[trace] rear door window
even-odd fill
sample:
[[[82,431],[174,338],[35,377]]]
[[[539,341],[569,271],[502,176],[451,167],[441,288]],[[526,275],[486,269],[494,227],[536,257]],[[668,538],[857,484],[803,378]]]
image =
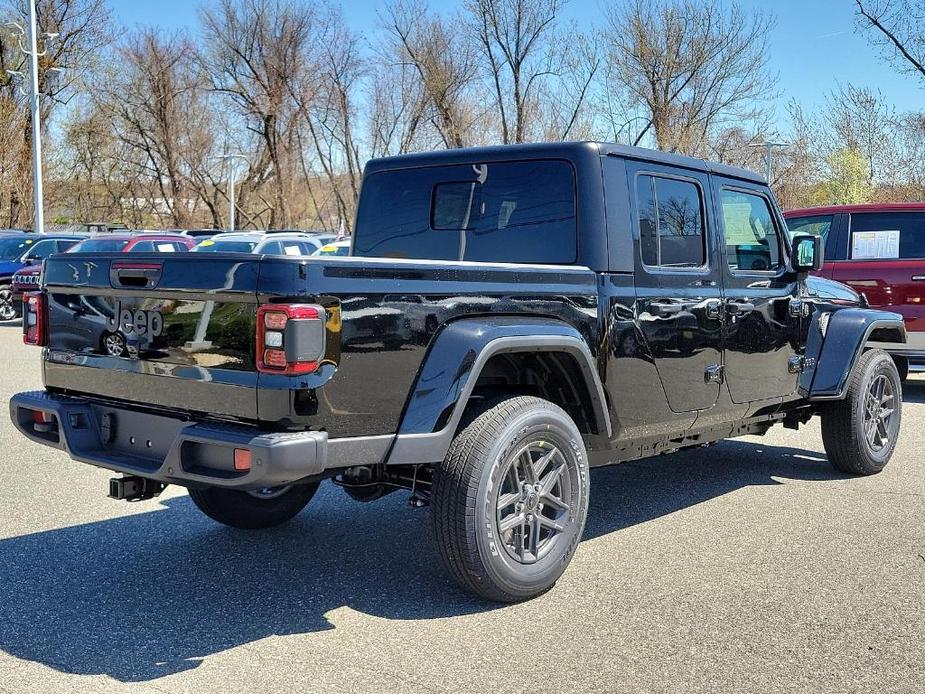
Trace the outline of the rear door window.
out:
[[[374,173],[364,180],[354,239],[355,254],[363,256],[524,263],[573,263],[577,258],[577,221],[574,171],[568,162],[556,160],[533,160],[528,161],[414,168]]]
[[[906,259],[925,259],[925,212],[888,212],[852,213],[850,219],[850,242],[849,247],[850,257],[855,260]]]
[[[637,201],[642,259],[645,266],[672,269],[698,268],[706,265],[703,200],[699,186],[691,181],[651,175],[638,175],[637,180]]]

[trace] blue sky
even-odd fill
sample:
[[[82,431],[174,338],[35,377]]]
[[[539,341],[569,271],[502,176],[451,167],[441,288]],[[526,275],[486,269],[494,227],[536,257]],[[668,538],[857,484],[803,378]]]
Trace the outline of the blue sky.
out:
[[[925,107],[925,90],[913,76],[897,74],[868,42],[866,36],[855,32],[854,0],[778,0],[772,4],[765,0],[740,0],[746,8],[772,9],[778,23],[770,39],[772,70],[779,75],[779,94],[776,104],[779,119],[785,114],[784,106],[792,98],[798,99],[808,110],[822,103],[824,93],[836,87],[839,82],[877,89],[900,111],[921,110]],[[193,27],[196,23],[196,3],[189,0],[109,0],[117,20],[125,26],[158,25],[167,28]],[[342,5],[346,19],[360,31],[375,31],[377,24],[377,11],[382,5],[382,0],[346,0]],[[596,0],[572,0],[566,14],[583,24],[600,22],[601,4]],[[460,4],[449,0],[431,0],[431,6],[444,11],[451,11]]]

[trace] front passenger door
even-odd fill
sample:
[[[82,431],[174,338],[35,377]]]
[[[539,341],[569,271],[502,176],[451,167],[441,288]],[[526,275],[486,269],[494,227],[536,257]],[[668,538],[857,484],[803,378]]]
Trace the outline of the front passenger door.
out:
[[[713,177],[717,211],[723,233],[724,274],[725,376],[733,403],[748,403],[791,395],[796,391],[798,374],[796,370],[800,339],[799,283],[795,274],[789,272],[785,259],[787,250],[783,222],[764,187],[736,180]]]

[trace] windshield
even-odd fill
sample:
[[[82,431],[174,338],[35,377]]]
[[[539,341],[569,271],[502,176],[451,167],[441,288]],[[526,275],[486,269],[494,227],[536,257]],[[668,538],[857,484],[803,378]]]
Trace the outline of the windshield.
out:
[[[20,236],[15,238],[9,238],[0,240],[0,260],[9,261],[19,259],[26,251],[30,249],[35,240],[31,239],[25,239]]]
[[[194,252],[220,252],[243,253],[252,253],[258,242],[225,240],[220,241],[212,240],[205,240],[193,249]]]
[[[87,252],[101,253],[104,252],[120,252],[129,243],[129,239],[114,239],[94,238],[85,240],[76,245],[70,252],[80,253]]]

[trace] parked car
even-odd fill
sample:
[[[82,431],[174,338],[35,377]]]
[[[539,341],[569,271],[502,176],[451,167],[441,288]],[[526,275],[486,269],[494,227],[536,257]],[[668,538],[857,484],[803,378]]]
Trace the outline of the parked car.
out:
[[[349,256],[351,248],[351,240],[342,240],[340,241],[330,242],[320,248],[312,254],[316,256]]]
[[[233,233],[228,232],[200,242],[194,249],[195,252],[229,252],[292,256],[306,256],[311,255],[325,244],[311,234],[293,233],[237,232]]]
[[[35,234],[24,235],[15,234],[0,238],[0,320],[8,320],[18,317],[21,313],[21,297],[16,297],[12,284],[15,273],[25,267],[34,266],[39,267],[43,259],[54,253],[63,252],[86,237],[77,235]]]
[[[845,474],[875,474],[887,466],[901,430],[901,382],[892,358],[870,344],[903,343],[905,331],[901,315],[825,298],[809,273],[821,268],[822,246],[819,236],[789,234],[765,179],[745,170],[656,151],[599,143],[548,143],[422,153],[370,161],[364,173],[353,240],[355,257],[289,257],[255,253],[264,238],[226,242],[249,245],[250,255],[202,252],[142,257],[133,265],[107,253],[75,271],[73,257],[58,254],[46,260],[43,291],[29,297],[23,338],[42,349],[44,391],[14,394],[9,407],[15,428],[35,442],[60,449],[76,460],[123,473],[109,482],[110,497],[137,501],[154,497],[168,484],[184,485],[201,512],[230,527],[256,529],[284,523],[306,506],[324,479],[333,478],[353,499],[369,503],[396,489],[410,490],[413,507],[430,505],[438,554],[459,585],[490,601],[518,601],[541,594],[554,585],[580,545],[589,506],[590,468],[698,447],[729,437],[764,434],[776,423],[796,429],[818,415],[828,461]],[[129,347],[122,357],[108,353],[92,331],[80,338],[77,328],[100,319],[83,308],[87,295]],[[378,332],[411,296],[437,319],[419,321],[404,341]],[[342,339],[356,322],[370,327],[372,345],[353,346]]]
[[[887,308],[904,316],[908,340],[902,344],[881,344],[876,346],[886,349],[894,358],[901,375],[905,378],[909,368],[925,368],[925,203],[888,203],[795,209],[784,213],[791,231],[822,235],[825,247],[825,262],[818,275],[848,285],[861,294],[872,307]]]
[[[166,253],[185,252],[191,250],[195,245],[196,241],[190,237],[178,234],[146,232],[144,233],[113,233],[91,237],[82,242],[73,252],[84,253]]]

